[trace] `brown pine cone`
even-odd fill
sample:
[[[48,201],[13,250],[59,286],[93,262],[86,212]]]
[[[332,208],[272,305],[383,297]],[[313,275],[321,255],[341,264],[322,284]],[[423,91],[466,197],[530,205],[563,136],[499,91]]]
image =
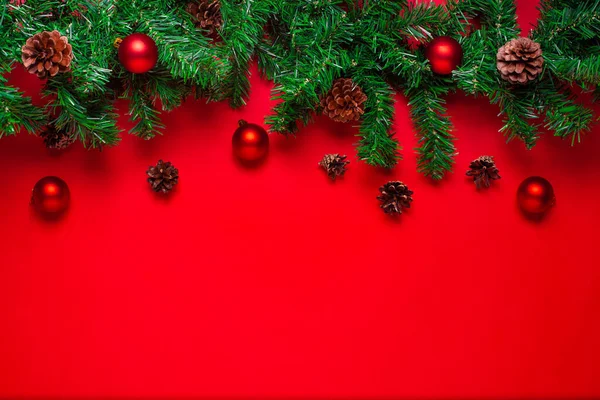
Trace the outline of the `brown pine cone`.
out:
[[[218,38],[218,29],[220,29],[223,23],[222,14],[220,9],[222,4],[217,0],[194,0],[187,4],[187,10],[193,17],[196,27],[201,28],[207,31],[207,35],[212,38]]]
[[[496,180],[500,179],[499,171],[494,162],[492,156],[481,156],[475,160],[470,163],[470,170],[466,172],[466,176],[472,176],[474,181],[477,188],[478,189],[482,187],[489,188],[490,186],[490,180]]]
[[[525,84],[535,79],[542,72],[544,61],[540,44],[526,37],[521,37],[508,42],[498,50],[497,57],[497,67],[501,74],[502,79],[506,80],[512,83]]]
[[[179,176],[179,170],[173,166],[171,162],[163,162],[163,160],[159,160],[156,166],[150,166],[147,172],[148,181],[151,185],[153,190],[157,192],[169,193],[178,182]]]
[[[399,181],[392,181],[379,188],[381,195],[376,198],[382,203],[380,206],[386,214],[390,214],[397,215],[402,214],[402,210],[411,206],[413,191],[409,190],[405,184]]]
[[[344,175],[347,169],[347,165],[351,162],[346,161],[347,157],[346,155],[332,154],[327,154],[318,164],[324,169],[325,169],[329,177],[333,180],[340,176]]]
[[[364,114],[367,97],[363,92],[361,88],[355,84],[350,78],[341,78],[334,81],[331,90],[321,100],[321,105],[324,110],[324,114],[328,116],[335,121],[340,122],[357,121]]]
[[[22,60],[25,67],[30,73],[35,74],[40,78],[46,78],[48,75],[52,77],[57,75],[60,72],[65,72],[69,71],[73,55],[72,48],[66,36],[61,36],[59,32],[55,30],[51,32],[46,31],[36,34],[28,39],[22,49]]]
[[[48,149],[57,149],[61,150],[66,148],[75,142],[76,136],[67,132],[68,131],[57,129],[54,124],[49,124],[40,132],[39,136],[43,139],[44,143]]]

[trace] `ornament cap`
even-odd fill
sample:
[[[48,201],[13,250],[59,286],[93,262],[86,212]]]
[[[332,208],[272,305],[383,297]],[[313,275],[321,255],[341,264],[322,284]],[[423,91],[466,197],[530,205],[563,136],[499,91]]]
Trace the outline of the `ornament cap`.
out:
[[[246,120],[243,119],[240,119],[238,122],[238,126],[241,127],[243,127],[249,124],[248,123]]]

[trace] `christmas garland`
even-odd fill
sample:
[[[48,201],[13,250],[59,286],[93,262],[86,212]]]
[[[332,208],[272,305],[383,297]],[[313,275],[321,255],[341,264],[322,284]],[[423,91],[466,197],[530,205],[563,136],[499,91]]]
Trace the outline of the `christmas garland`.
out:
[[[14,135],[22,129],[42,135],[49,147],[63,147],[78,139],[88,147],[112,146],[120,140],[114,104],[117,98],[128,98],[133,134],[149,139],[161,131],[160,111],[176,109],[186,97],[192,95],[212,101],[230,100],[232,107],[244,106],[249,90],[249,62],[255,56],[262,74],[275,82],[273,98],[279,101],[267,123],[273,133],[294,134],[321,112],[340,122],[359,123],[358,157],[372,165],[393,167],[399,158],[399,145],[392,129],[395,91],[400,90],[408,97],[412,116],[419,138],[419,171],[437,180],[451,169],[456,151],[444,99],[447,94],[459,90],[471,95],[484,96],[500,108],[507,139],[520,138],[528,148],[534,146],[543,127],[575,144],[596,120],[591,110],[576,102],[572,90],[574,86],[597,95],[600,76],[600,0],[542,0],[540,20],[528,38],[519,39],[514,0],[449,0],[445,6],[409,2],[405,0],[350,1],[336,0],[106,0],[10,0],[2,7],[0,23],[0,135]],[[49,103],[42,108],[36,106],[16,88],[8,85],[6,75],[19,62],[45,81],[43,92]],[[155,47],[157,63],[147,72],[139,73],[123,45],[134,32],[146,35]]]

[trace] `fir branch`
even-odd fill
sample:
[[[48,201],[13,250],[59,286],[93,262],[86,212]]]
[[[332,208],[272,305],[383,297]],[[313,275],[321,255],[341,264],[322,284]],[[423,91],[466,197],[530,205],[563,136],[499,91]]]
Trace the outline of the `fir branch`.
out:
[[[248,72],[250,59],[263,35],[263,27],[266,23],[268,15],[274,4],[267,0],[259,2],[252,0],[246,0],[238,4],[225,0],[221,0],[221,11],[226,22],[222,31],[226,46],[230,55],[231,69],[225,80],[227,82],[224,97],[230,98],[232,107],[237,108],[246,104],[245,99],[249,96],[250,86]]]
[[[592,111],[582,105],[575,102],[573,94],[565,87],[561,89],[556,87],[553,82],[546,80],[536,88],[536,99],[542,108],[546,110],[545,123],[545,127],[553,131],[555,136],[566,138],[571,137],[571,144],[579,143],[583,134],[591,130],[591,126],[594,119]]]
[[[137,22],[139,32],[146,33],[156,41],[159,52],[159,63],[167,67],[174,78],[180,78],[187,82],[206,88],[219,85],[224,79],[229,68],[228,63],[228,58],[221,48],[211,45],[208,39],[203,36],[202,32],[194,27],[190,20],[190,16],[181,8],[166,10],[162,7],[155,10],[143,9],[141,13],[141,21]],[[126,24],[122,29],[129,31]]]
[[[432,85],[431,87],[411,90],[407,91],[407,95],[410,99],[411,115],[419,135],[419,146],[417,150],[418,158],[418,171],[434,179],[442,179],[445,173],[452,170],[453,159],[456,154],[456,150],[453,143],[453,137],[450,132],[452,128],[449,118],[446,114],[445,102],[442,97],[448,93],[448,88]]]
[[[275,78],[275,85],[272,98],[281,102],[275,108],[275,114],[267,118],[267,122],[271,127],[271,131],[282,133],[296,133],[298,129],[298,122],[305,124],[309,123],[319,103],[320,96],[327,92],[335,79],[341,76],[344,70],[351,66],[353,62],[344,47],[351,43],[353,35],[353,26],[346,13],[334,4],[328,3],[309,4],[307,1],[291,1],[281,8],[282,18],[290,27],[289,43],[279,48],[289,49],[280,59],[281,71]],[[313,13],[319,9],[322,13],[320,18],[314,18]]]
[[[76,135],[86,146],[97,147],[116,144],[119,140],[118,134],[119,130],[116,125],[116,116],[111,103],[108,99],[100,98],[89,99],[80,97],[79,93],[67,82],[67,78],[58,76],[49,80],[44,90],[45,96],[57,96],[49,103],[50,115],[58,115],[55,124],[59,128]]]
[[[493,94],[490,99],[493,104],[499,104],[501,109],[501,115],[505,115],[503,120],[504,126],[499,130],[507,136],[508,141],[517,137],[521,139],[530,150],[533,147],[539,137],[537,125],[533,125],[529,121],[538,118],[534,105],[534,95],[532,91],[527,91],[523,88],[513,89],[509,87],[500,87],[500,89]]]
[[[499,88],[499,81],[498,72],[496,66],[496,49],[491,48],[487,35],[488,31],[484,28],[473,33],[462,41],[462,46],[465,53],[469,55],[452,75],[456,83],[458,88],[466,93],[474,95],[482,94],[488,96],[492,96]]]
[[[36,107],[31,104],[31,99],[15,88],[4,85],[4,80],[0,75],[0,137],[7,135],[14,135],[20,131],[21,127],[30,133],[34,133],[39,130],[46,120],[41,109]]]
[[[462,0],[456,5],[463,13],[473,16],[480,16],[482,27],[486,29],[488,33],[487,37],[490,42],[490,47],[497,49],[510,40],[520,35],[520,31],[517,20],[516,8],[514,0]]]
[[[365,71],[353,74],[353,80],[363,91],[367,97],[365,108],[365,113],[362,118],[359,135],[361,139],[357,145],[359,158],[371,165],[391,168],[396,165],[399,158],[399,145],[392,130],[395,109],[394,104],[394,90],[382,79],[375,74],[369,74]]]
[[[530,149],[539,137],[537,117],[544,116],[543,124],[557,135],[578,142],[594,121],[592,111],[576,103],[567,86],[579,85],[586,91],[596,91],[600,78],[600,0],[542,0],[540,22],[531,37],[541,44],[546,62],[543,75],[523,87],[514,87],[501,80],[496,67],[495,55],[498,48],[519,35],[514,0],[448,0],[445,6],[399,0],[368,0],[361,9],[353,0],[222,0],[223,42],[213,43],[197,29],[181,0],[30,0],[24,5],[4,4],[0,19],[0,72],[6,72],[13,63],[20,62],[22,44],[34,34],[55,29],[67,36],[75,51],[71,72],[49,79],[44,92],[51,100],[47,110],[56,125],[78,135],[86,145],[96,146],[118,142],[113,91],[114,82],[124,81],[132,117],[137,123],[131,132],[147,138],[160,132],[159,102],[164,110],[174,109],[190,92],[216,100],[230,99],[233,106],[243,105],[250,89],[248,71],[250,58],[256,53],[261,73],[275,82],[273,96],[279,103],[268,121],[273,132],[296,133],[299,123],[309,123],[319,107],[319,101],[337,77],[352,76],[369,97],[360,130],[359,157],[372,165],[392,166],[396,160],[398,146],[392,134],[393,100],[391,85],[402,89],[410,98],[411,114],[420,135],[419,170],[437,179],[450,170],[455,150],[442,96],[459,88],[470,95],[485,96],[500,106],[507,138],[520,137]],[[1,77],[0,96],[4,108],[0,110],[0,134],[15,134],[21,127],[34,132],[46,119],[44,113]],[[126,73],[118,61],[113,42],[134,32],[148,33],[159,47],[159,62],[154,70],[141,76]],[[435,36],[450,34],[459,39],[464,51],[463,63],[449,77],[434,76],[421,49],[411,48],[409,40],[426,41]],[[468,19],[479,17],[483,28],[467,34]]]
[[[562,57],[547,51],[544,55],[547,66],[553,74],[559,78],[568,82],[575,82],[596,85],[600,84],[600,53],[583,58],[577,58],[564,56]]]
[[[132,74],[125,79],[125,95],[129,100],[129,109],[130,121],[136,122],[129,132],[144,139],[150,139],[159,134],[165,128],[160,119],[160,113],[155,106],[156,96],[153,100],[152,94],[142,89],[147,86],[149,81],[154,81],[155,86],[158,80],[152,79],[148,76],[137,76]]]
[[[418,40],[427,39],[431,39],[438,35],[453,31],[451,26],[458,22],[454,15],[449,14],[446,7],[437,5],[432,1],[429,3],[417,3],[405,9],[400,18],[399,31],[406,35]],[[460,23],[453,27],[460,29]]]
[[[331,87],[334,80],[341,76],[341,70],[336,68],[331,68],[323,67],[320,71],[316,69],[306,73],[303,81],[299,81],[297,76],[291,73],[279,77],[279,83],[273,90],[272,99],[280,102],[274,109],[275,113],[267,118],[267,124],[271,126],[271,131],[286,134],[290,133],[295,134],[298,130],[297,122],[301,121],[306,126],[312,119],[313,114],[319,106],[319,97],[326,92]]]
[[[13,87],[8,85],[8,81],[5,76],[11,69],[11,62],[2,61],[0,64],[0,137],[7,135],[14,135],[20,131],[21,127],[30,133],[34,133],[42,126],[45,121],[45,116],[40,108],[33,106],[30,98],[25,96],[24,93]]]
[[[542,13],[542,18],[538,21],[538,26],[534,33],[537,40],[546,44],[559,43],[566,46],[571,41],[581,39],[590,39],[597,38],[600,34],[600,3],[596,0],[586,0],[575,3],[567,2],[560,3],[560,7],[552,7],[552,2],[544,2],[541,7]]]

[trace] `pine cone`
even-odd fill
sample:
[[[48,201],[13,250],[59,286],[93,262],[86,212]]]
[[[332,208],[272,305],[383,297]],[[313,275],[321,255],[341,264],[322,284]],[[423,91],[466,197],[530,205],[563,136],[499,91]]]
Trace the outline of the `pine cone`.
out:
[[[61,150],[66,148],[75,142],[76,136],[67,132],[66,130],[58,130],[54,124],[49,124],[41,131],[39,135],[43,140],[45,144],[48,149],[57,149]]]
[[[364,104],[368,97],[363,93],[362,89],[358,86],[350,78],[341,78],[335,80],[331,89],[326,96],[321,99],[321,105],[324,110],[324,114],[329,116],[332,119],[338,122],[358,121],[364,113]]]
[[[61,36],[59,32],[55,30],[51,32],[45,31],[30,37],[22,48],[22,60],[25,67],[30,73],[35,74],[40,78],[46,78],[48,75],[52,77],[57,75],[60,72],[65,72],[69,71],[73,55],[72,48],[66,36]]]
[[[541,45],[528,38],[522,37],[510,41],[499,49],[497,55],[497,67],[500,72],[503,79],[515,84],[515,83],[524,84],[535,79],[542,72],[544,60],[542,56]]]
[[[392,181],[379,188],[381,195],[376,198],[382,203],[380,206],[386,214],[393,214],[397,215],[402,214],[402,210],[405,208],[410,208],[411,203],[413,200],[412,196],[413,192],[403,183],[399,181]]]
[[[492,156],[481,156],[475,160],[470,163],[470,170],[465,174],[468,176],[472,176],[474,181],[477,188],[478,189],[482,187],[489,188],[490,186],[490,180],[496,180],[500,179],[499,171],[494,162]]]
[[[159,160],[156,166],[150,166],[147,172],[148,181],[151,185],[153,190],[156,192],[160,192],[167,193],[172,190],[174,186],[178,183],[179,175],[178,169],[173,166],[171,162],[163,162],[163,160]]]
[[[222,4],[217,0],[194,0],[187,4],[187,10],[193,17],[196,27],[207,30],[207,35],[212,38],[218,38],[218,29],[220,29],[223,23],[222,14],[220,9]]]
[[[333,180],[340,176],[344,175],[347,169],[347,165],[351,162],[346,161],[347,157],[346,155],[332,154],[326,154],[319,164],[322,168],[326,170],[329,177]]]

